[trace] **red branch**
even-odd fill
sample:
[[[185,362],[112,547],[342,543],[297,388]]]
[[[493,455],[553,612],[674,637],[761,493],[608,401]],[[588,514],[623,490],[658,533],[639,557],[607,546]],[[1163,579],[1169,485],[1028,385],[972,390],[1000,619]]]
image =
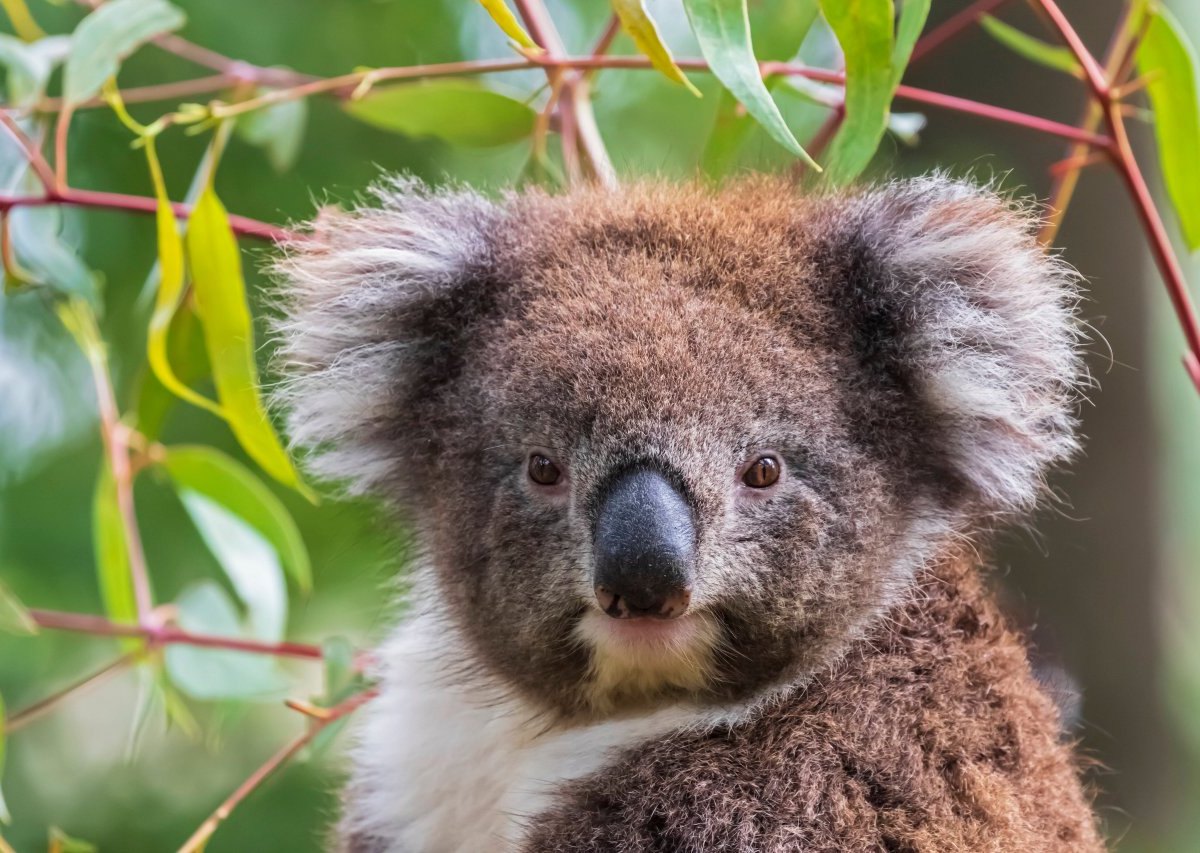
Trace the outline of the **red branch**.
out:
[[[957,13],[921,38],[914,47],[909,64],[920,60],[949,41],[974,24],[982,17],[995,11],[1009,0],[977,0],[977,2]]]
[[[201,647],[296,658],[321,659],[324,655],[318,646],[291,642],[271,643],[247,639],[192,633],[170,625],[148,626],[115,623],[102,616],[35,609],[30,609],[29,613],[38,626],[45,629],[114,637],[138,637],[146,639],[151,645],[181,644]]]
[[[68,188],[60,191],[50,187],[44,196],[22,196],[0,195],[0,212],[23,206],[65,205],[118,210],[149,214],[155,213],[157,203],[155,198],[116,193]],[[285,228],[238,215],[230,215],[229,220],[233,231],[239,235],[278,242],[294,239],[297,235]],[[186,219],[190,214],[192,206],[176,202],[172,204],[176,217]]]

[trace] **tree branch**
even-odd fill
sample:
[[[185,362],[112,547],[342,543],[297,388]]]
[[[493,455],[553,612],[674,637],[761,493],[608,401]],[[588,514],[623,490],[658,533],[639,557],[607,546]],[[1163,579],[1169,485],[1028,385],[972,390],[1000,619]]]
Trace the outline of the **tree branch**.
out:
[[[132,651],[117,658],[100,669],[84,677],[62,689],[9,716],[4,725],[4,734],[11,734],[30,724],[51,711],[59,704],[77,693],[102,682],[134,662],[142,655],[142,651]]]

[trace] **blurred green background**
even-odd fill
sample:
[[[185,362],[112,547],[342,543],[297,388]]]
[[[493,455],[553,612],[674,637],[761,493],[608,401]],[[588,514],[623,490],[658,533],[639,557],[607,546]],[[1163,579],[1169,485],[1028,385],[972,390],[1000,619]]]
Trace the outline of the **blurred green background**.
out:
[[[1058,242],[1092,285],[1083,313],[1096,329],[1090,362],[1099,384],[1084,412],[1088,456],[1055,483],[1066,502],[1027,531],[1007,535],[996,561],[1013,608],[1033,628],[1040,647],[1075,679],[1084,695],[1078,736],[1104,768],[1095,775],[1108,832],[1121,851],[1200,850],[1200,524],[1199,401],[1179,365],[1182,343],[1122,188],[1113,173],[1088,169]],[[131,723],[138,686],[133,674],[115,677],[12,736],[3,783],[14,822],[4,835],[21,852],[45,849],[46,827],[53,824],[110,852],[174,850],[225,796],[303,723],[278,705],[196,705],[205,733],[197,740],[154,724],[131,750]],[[0,472],[0,577],[30,606],[101,613],[92,556],[90,508],[100,451],[86,377],[54,324],[10,313],[4,333],[21,346],[0,351]],[[449,0],[177,0],[187,13],[186,37],[233,57],[330,76],[356,68],[507,56],[506,42],[474,1]],[[234,139],[216,181],[229,210],[276,223],[307,218],[319,204],[351,200],[383,171],[407,170],[435,182],[453,180],[497,188],[512,185],[523,173],[526,149],[463,150],[386,133],[352,120],[330,100],[313,100],[297,165],[279,174],[260,150]],[[332,502],[316,507],[279,490],[300,525],[314,562],[315,590],[291,602],[289,635],[312,643],[337,633],[367,646],[392,620],[391,580],[402,567],[402,538],[371,506]],[[595,104],[601,130],[620,174],[692,175],[713,122],[717,89],[704,75],[691,75],[707,96],[699,101],[652,73],[610,71],[597,75]],[[888,137],[873,168],[876,173],[918,173],[936,167],[978,174],[1044,197],[1048,191],[1047,165],[1064,155],[1064,145],[1023,130],[932,110],[917,147]],[[124,213],[70,210],[67,225],[82,259],[105,278],[105,332],[124,405],[142,358],[144,314],[136,300],[154,260],[153,219]],[[1026,64],[976,30],[910,69],[906,82],[1073,122],[1084,101],[1076,80]],[[340,764],[336,750],[311,761],[293,763],[237,811],[211,842],[210,851],[317,850],[335,808]],[[0,690],[12,710],[22,708],[112,658],[118,647],[106,640],[45,632],[32,639],[0,635]],[[188,581],[220,574],[169,487],[143,476],[137,490],[139,515],[158,597],[170,601]],[[70,139],[73,185],[150,195],[144,160],[110,112],[94,109],[77,115]],[[576,0],[548,4],[572,52],[588,48],[607,20],[607,3]],[[175,130],[159,145],[172,198],[183,198],[205,142]],[[122,87],[187,78],[202,72],[154,48],[145,48],[122,69]],[[241,455],[222,423],[180,405],[166,428],[166,442],[205,442]],[[1119,0],[1067,0],[1062,5],[1097,51],[1119,13]],[[650,3],[676,55],[696,54],[676,1]],[[742,168],[787,168],[783,152],[756,129],[741,154]],[[817,128],[822,113],[794,96],[780,95],[780,104],[802,141]],[[76,7],[30,0],[46,29],[67,33],[82,15]],[[320,690],[319,665],[287,663],[298,697]],[[542,85],[541,73],[505,74],[503,84],[530,93]],[[1200,5],[1184,0],[1175,9],[1200,40]],[[934,2],[931,25],[967,5],[959,0]],[[1019,6],[1005,18],[1037,33],[1037,21]],[[270,254],[261,244],[245,244],[255,267]],[[270,295],[264,278],[254,275],[254,299]],[[145,121],[159,114],[153,105],[134,110]],[[1137,141],[1146,158],[1154,156],[1144,131]],[[772,31],[757,32],[763,55]]]

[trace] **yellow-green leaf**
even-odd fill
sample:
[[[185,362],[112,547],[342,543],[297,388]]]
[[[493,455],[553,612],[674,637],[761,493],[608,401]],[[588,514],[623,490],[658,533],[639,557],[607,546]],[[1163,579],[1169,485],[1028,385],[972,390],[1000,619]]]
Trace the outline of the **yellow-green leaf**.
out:
[[[176,218],[165,187],[165,183],[156,152],[154,138],[148,136],[143,139],[157,201],[156,214],[157,240],[160,279],[147,337],[147,352],[148,362],[155,376],[163,386],[179,397],[220,417],[225,416],[217,404],[190,388],[175,375],[168,354],[168,336],[172,320],[183,296],[184,276],[183,241],[179,233]]]
[[[1083,77],[1083,70],[1075,55],[1067,48],[1051,44],[1033,37],[1014,27],[990,15],[984,15],[980,17],[980,25],[998,42],[1024,58],[1046,67],[1061,71],[1076,77]]]
[[[186,240],[197,314],[200,319],[218,396],[227,421],[242,447],[270,476],[309,495],[269,420],[260,395],[258,371],[256,366],[253,324],[248,305],[239,249],[225,209],[210,185],[201,195],[189,219]]]
[[[198,445],[173,447],[168,450],[164,465],[180,493],[195,492],[219,504],[256,530],[278,553],[281,561],[301,590],[311,589],[311,567],[307,551],[298,528],[280,499],[250,471],[231,458],[213,448]]]
[[[504,0],[478,0],[501,30],[523,48],[541,52],[541,48],[537,45],[521,25]]]
[[[414,137],[434,137],[453,144],[474,147],[489,147],[515,142],[530,136],[534,129],[538,114],[527,104],[474,80],[440,79],[375,88],[363,98],[346,102],[344,108],[352,116],[382,129]]]
[[[764,82],[753,49],[746,0],[684,0],[685,8],[702,53],[713,73],[775,140],[815,169],[820,169],[792,134]]]
[[[1151,10],[1152,17],[1138,50],[1137,61],[1139,73],[1149,80],[1147,88],[1154,115],[1155,134],[1164,181],[1189,250],[1200,250],[1200,103],[1197,86],[1197,59],[1181,24],[1167,9],[1157,6]]]
[[[620,20],[622,27],[632,39],[640,52],[646,56],[654,67],[670,80],[682,84],[693,94],[700,98],[701,94],[676,64],[669,49],[662,40],[654,21],[648,13],[642,0],[612,0],[613,8]]]
[[[93,544],[100,591],[106,614],[115,623],[136,624],[138,620],[136,597],[131,575],[129,551],[119,506],[116,485],[107,462],[102,468],[96,484],[93,500]],[[138,649],[142,643],[138,639],[126,638],[119,641],[126,651]]]

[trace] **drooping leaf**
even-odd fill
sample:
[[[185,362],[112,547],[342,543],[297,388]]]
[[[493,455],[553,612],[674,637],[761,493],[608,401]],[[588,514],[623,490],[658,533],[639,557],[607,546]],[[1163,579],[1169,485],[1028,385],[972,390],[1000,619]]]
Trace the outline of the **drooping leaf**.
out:
[[[1155,134],[1164,182],[1179,220],[1186,244],[1190,250],[1200,249],[1200,114],[1197,82],[1197,58],[1181,24],[1167,9],[1155,5],[1149,24],[1137,53],[1138,72],[1149,80],[1147,90],[1154,114]]]
[[[167,358],[174,374],[180,382],[190,386],[209,376],[211,371],[199,321],[189,300],[185,299],[172,318],[167,335]],[[136,423],[138,431],[149,440],[158,440],[170,410],[179,397],[165,388],[148,366],[142,374],[136,397]]]
[[[25,606],[7,586],[0,580],[0,631],[13,634],[33,635],[38,631],[37,625]]]
[[[273,168],[280,173],[292,168],[299,154],[305,133],[308,112],[307,101],[301,97],[283,101],[238,117],[236,131],[240,137],[250,144],[263,149]]]
[[[159,35],[180,28],[185,22],[185,14],[165,0],[113,0],[100,6],[81,21],[72,36],[72,47],[66,62],[63,96],[69,106],[77,105],[97,94],[106,80],[116,74],[122,61],[141,45]]]
[[[147,335],[147,361],[156,378],[165,388],[181,398],[220,417],[226,415],[217,404],[195,391],[176,376],[169,357],[169,334],[174,316],[184,293],[184,260],[183,243],[157,155],[154,137],[145,136],[144,145],[156,198],[156,225],[159,271],[159,285]]]
[[[895,36],[895,43],[892,56],[893,78],[892,84],[893,92],[900,82],[907,67],[913,51],[927,20],[932,0],[902,0],[901,8]]]
[[[173,683],[187,695],[199,700],[240,699],[260,701],[274,701],[285,695],[288,683],[272,657],[231,650],[201,648],[180,644],[171,644],[164,653],[166,667]],[[222,588],[212,581],[202,581],[186,588],[176,602],[180,627],[191,632],[230,637],[246,637],[236,608]]]
[[[828,165],[827,180],[836,185],[846,184],[857,177],[870,162],[886,129],[887,117],[896,77],[893,62],[893,53],[896,43],[894,32],[894,9],[892,0],[821,0],[821,10],[843,49],[846,80],[844,101],[845,117],[830,145],[825,159]]]
[[[7,70],[7,84],[9,106],[23,108],[32,106],[44,95],[46,86],[55,67],[66,57],[70,47],[70,38],[66,36],[49,36],[30,44],[6,34],[0,34],[0,62]]]
[[[248,613],[248,633],[257,639],[274,642],[282,639],[286,625],[287,599],[282,567],[277,552],[258,531],[221,504],[201,492],[181,488],[179,494],[181,501],[209,549],[217,560]]]
[[[0,5],[7,15],[14,30],[23,41],[34,42],[44,37],[44,32],[37,23],[30,11],[25,0],[0,0]]]
[[[751,28],[759,56],[766,61],[786,61],[796,56],[818,14],[817,0],[776,0],[776,2],[760,4],[750,14]],[[754,126],[754,119],[727,89],[722,89],[720,96],[713,127],[701,157],[701,167],[709,176],[718,177],[727,173]],[[785,77],[774,77],[764,82],[772,93]]]
[[[520,46],[532,50],[541,52],[541,48],[537,45],[521,25],[504,0],[479,0],[481,4],[501,30]]]
[[[490,147],[518,141],[531,136],[538,116],[528,104],[472,80],[443,79],[400,84],[376,88],[361,99],[348,101],[344,108],[352,116],[382,129],[414,137],[434,137],[453,144],[471,147]]]
[[[1083,75],[1082,68],[1075,56],[1068,48],[1051,44],[1031,36],[1020,30],[990,15],[980,16],[980,25],[997,41],[1017,54],[1037,64],[1078,77]]]
[[[308,554],[299,530],[282,502],[253,473],[231,458],[213,448],[198,445],[172,447],[168,451],[164,465],[180,494],[197,493],[219,504],[256,530],[278,553],[281,560],[301,590],[311,589],[311,568]]]
[[[93,500],[93,544],[102,600],[109,619],[117,623],[136,624],[138,619],[136,600],[130,569],[130,559],[126,536],[118,503],[117,488],[109,467],[106,463],[102,468],[96,484]],[[142,642],[134,638],[124,638],[119,642],[126,651],[138,649]]]
[[[0,694],[0,782],[2,782],[6,748],[7,719],[5,706],[2,694]],[[0,823],[11,823],[11,816],[8,810],[4,797],[2,787],[0,787]]]
[[[714,74],[776,141],[815,169],[820,169],[796,139],[786,124],[763,80],[753,51],[746,0],[684,0],[684,6],[703,55]]]
[[[210,185],[201,195],[189,219],[186,239],[197,314],[200,319],[218,396],[227,421],[242,447],[268,474],[283,483],[308,494],[269,420],[260,395],[252,319],[249,311],[239,249],[225,209]]]
[[[654,21],[646,9],[644,0],[612,0],[612,6],[619,18],[622,27],[631,38],[639,51],[649,59],[653,67],[669,79],[684,86],[698,98],[701,94],[676,64],[669,49],[662,40]]]

